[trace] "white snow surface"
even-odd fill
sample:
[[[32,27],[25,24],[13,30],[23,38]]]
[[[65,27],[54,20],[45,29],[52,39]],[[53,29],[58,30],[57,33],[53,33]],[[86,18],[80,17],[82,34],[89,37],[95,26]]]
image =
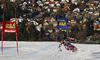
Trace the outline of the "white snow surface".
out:
[[[72,52],[65,49],[63,45],[62,45],[61,49],[63,50],[61,51],[59,51],[58,44],[59,46],[59,42],[27,42],[19,41],[19,56],[17,56],[16,41],[4,41],[3,47],[4,45],[3,51],[3,55],[4,56],[0,55],[0,60],[100,60],[100,45],[98,44],[79,44],[71,43],[78,48],[78,51],[76,52]],[[0,43],[1,45],[1,40]],[[1,47],[0,49],[1,50]],[[1,55],[1,52],[0,53]]]

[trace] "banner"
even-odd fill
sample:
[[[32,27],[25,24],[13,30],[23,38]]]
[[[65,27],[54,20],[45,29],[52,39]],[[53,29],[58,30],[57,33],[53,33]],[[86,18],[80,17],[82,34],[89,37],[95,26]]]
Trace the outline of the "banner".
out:
[[[57,26],[58,30],[60,28],[67,28],[67,22],[65,21],[58,21]]]
[[[4,32],[12,32],[10,33],[16,32],[16,22],[14,21],[4,21],[4,29],[3,27]]]

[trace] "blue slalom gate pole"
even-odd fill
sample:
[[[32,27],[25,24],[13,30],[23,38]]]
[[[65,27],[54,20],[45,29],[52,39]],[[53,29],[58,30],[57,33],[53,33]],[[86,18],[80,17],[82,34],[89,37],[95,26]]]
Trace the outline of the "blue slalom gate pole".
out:
[[[58,35],[58,28],[56,31],[56,41],[57,43]]]
[[[67,36],[69,40],[68,28],[68,25],[67,27]],[[67,15],[65,15],[66,24],[67,26]]]
[[[59,13],[57,16],[57,26],[56,37],[56,41],[57,43],[58,35],[58,25]]]

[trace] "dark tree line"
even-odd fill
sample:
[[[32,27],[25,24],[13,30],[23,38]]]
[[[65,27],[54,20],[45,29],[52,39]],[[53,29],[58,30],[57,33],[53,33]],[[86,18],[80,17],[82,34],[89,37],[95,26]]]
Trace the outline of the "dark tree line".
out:
[[[18,28],[18,35],[19,41],[43,41],[44,39],[43,38],[44,34],[44,30],[42,28],[40,32],[36,29],[36,26],[32,24],[27,26],[28,25],[24,25],[28,22],[22,22],[20,26]]]

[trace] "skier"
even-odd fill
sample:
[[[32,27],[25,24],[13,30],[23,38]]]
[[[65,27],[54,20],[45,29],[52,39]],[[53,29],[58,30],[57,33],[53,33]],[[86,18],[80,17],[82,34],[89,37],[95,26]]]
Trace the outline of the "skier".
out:
[[[60,43],[58,48],[61,50],[58,51],[62,51],[61,48],[62,44],[65,46],[65,49],[69,50],[73,51],[71,52],[77,51],[77,48],[69,42],[69,39],[64,36],[66,35],[63,35],[63,39]]]

